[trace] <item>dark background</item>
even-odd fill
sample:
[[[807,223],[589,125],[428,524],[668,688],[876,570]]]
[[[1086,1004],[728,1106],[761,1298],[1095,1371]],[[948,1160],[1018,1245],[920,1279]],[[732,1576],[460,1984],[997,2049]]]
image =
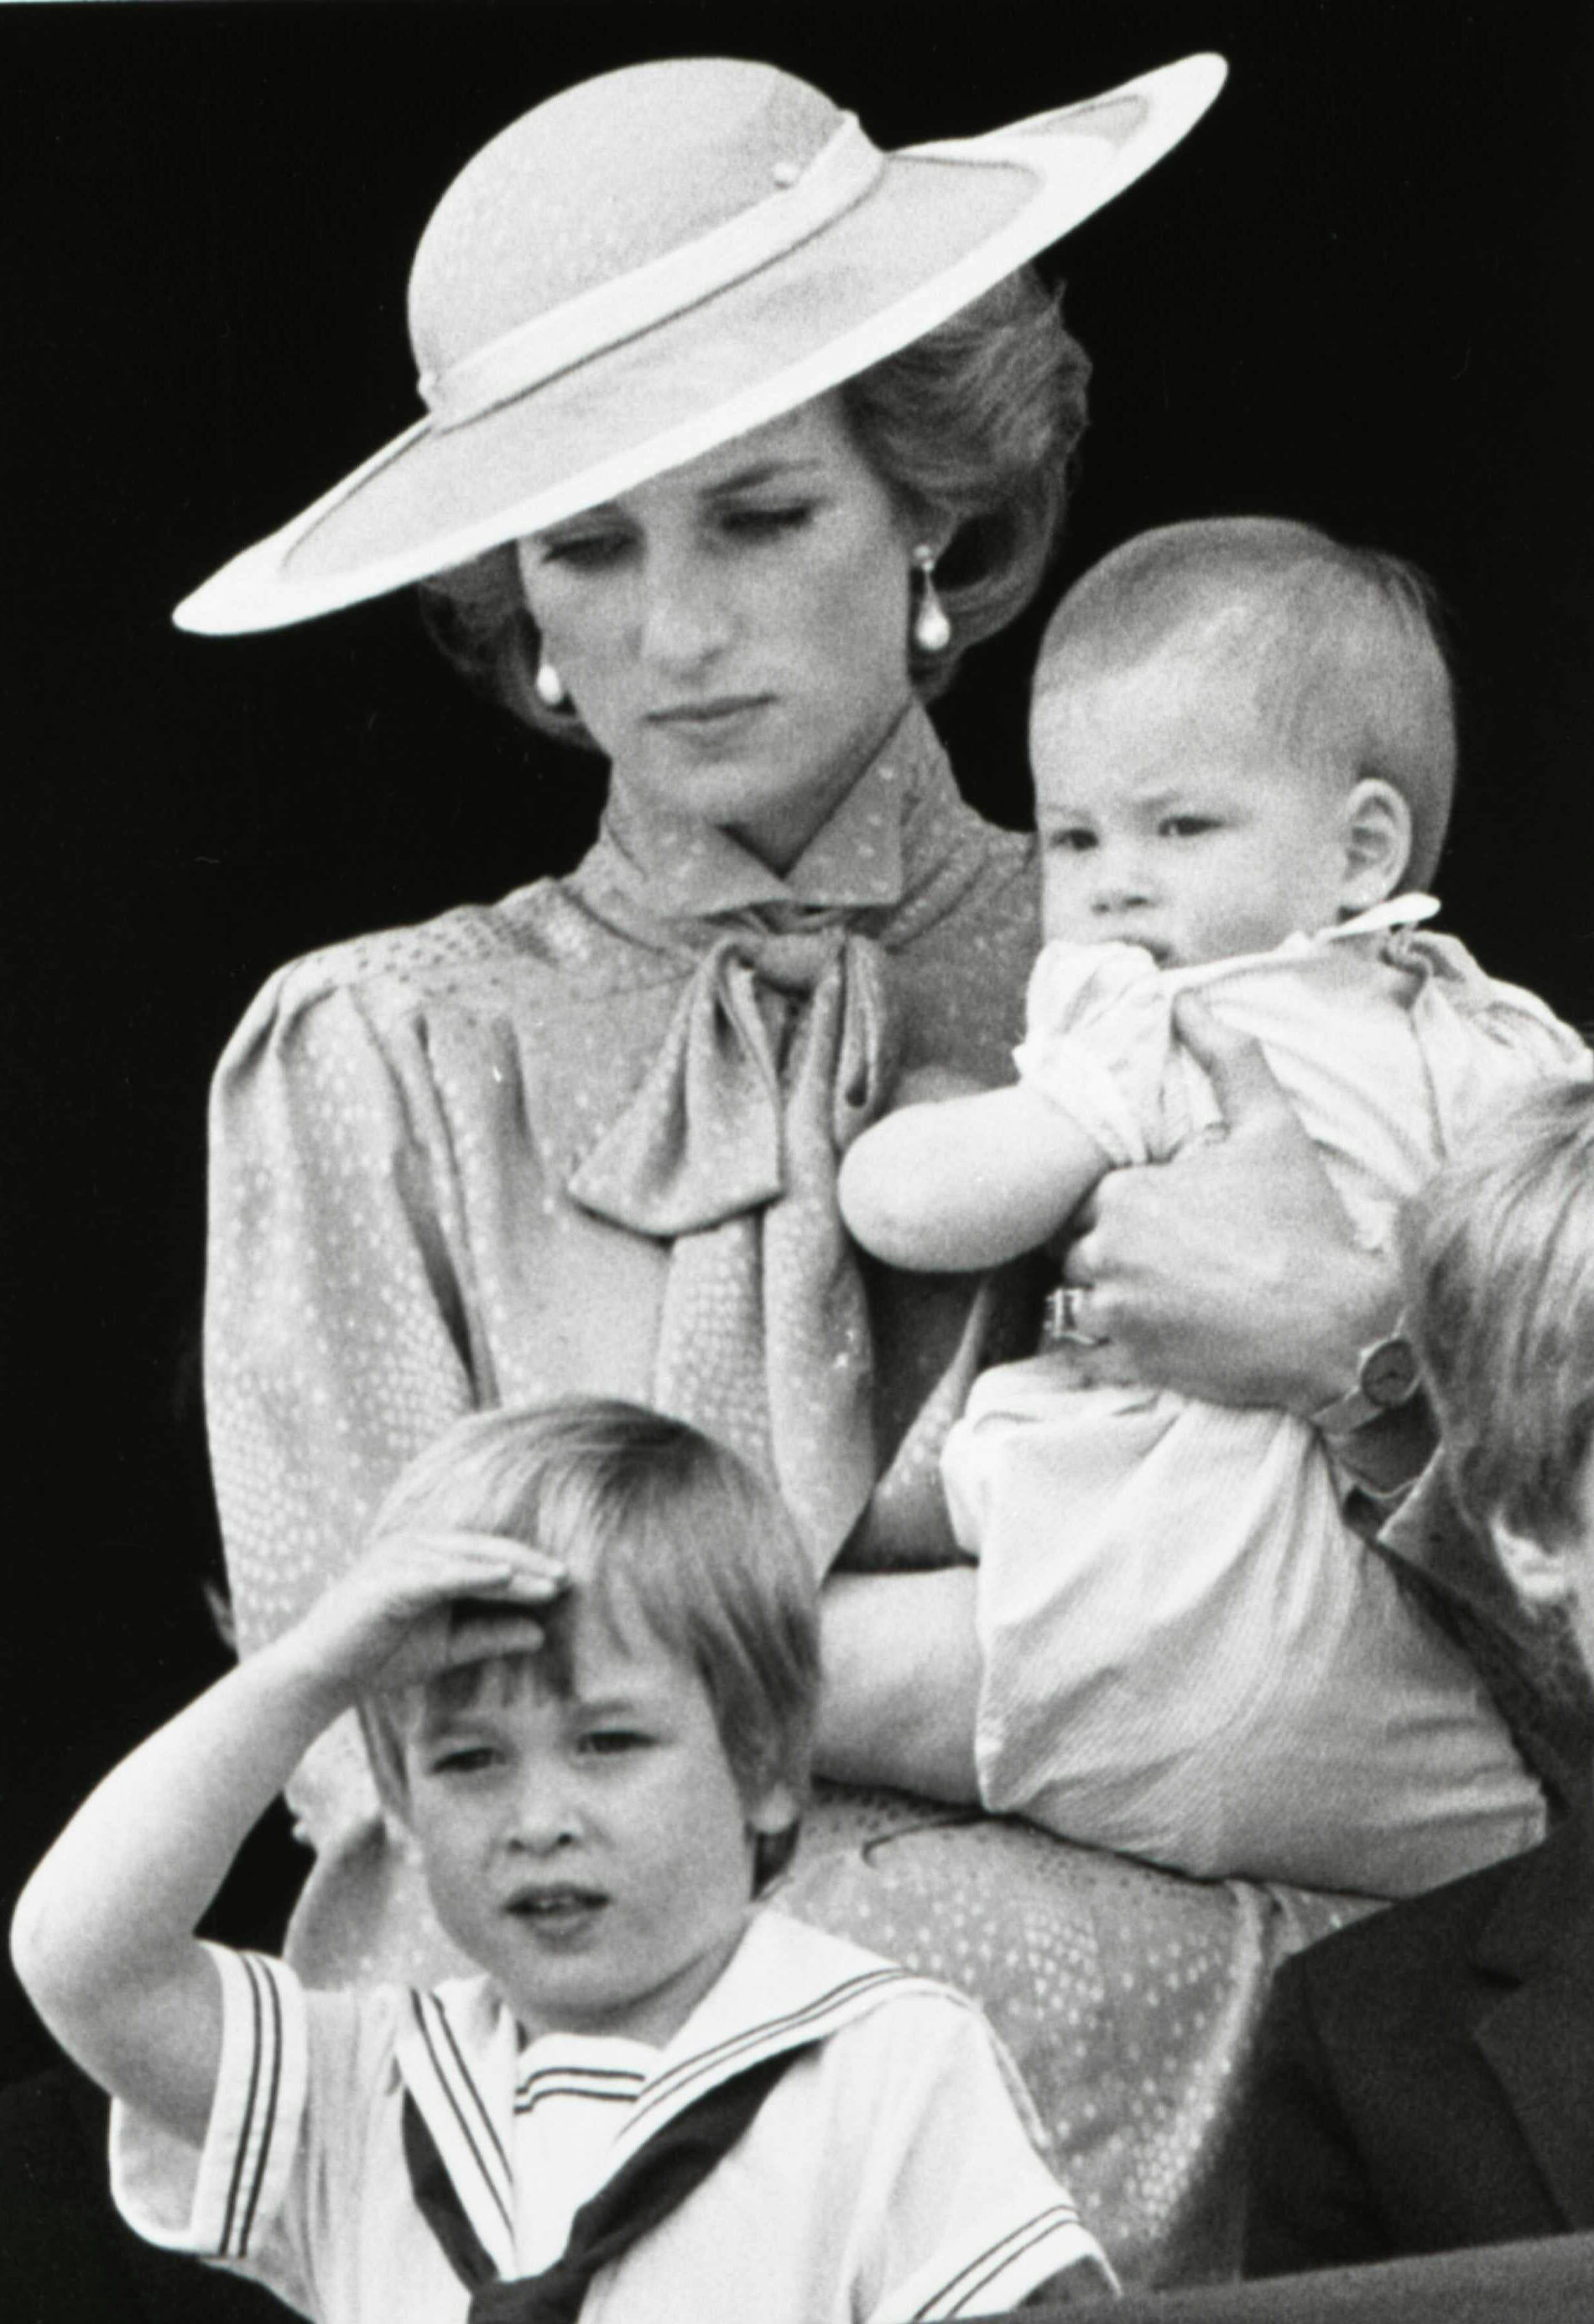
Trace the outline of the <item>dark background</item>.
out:
[[[544,748],[463,691],[428,649],[403,597],[263,640],[197,641],[170,629],[168,608],[231,551],[284,519],[414,416],[401,296],[413,242],[455,169],[512,115],[572,78],[651,54],[723,51],[767,56],[819,82],[887,144],[980,131],[1205,46],[1229,54],[1234,78],[1189,145],[1064,246],[1070,318],[1097,360],[1095,419],[1059,582],[1143,524],[1211,511],[1294,512],[1416,558],[1451,604],[1467,689],[1464,792],[1442,883],[1451,919],[1496,973],[1534,985],[1575,1020],[1594,1018],[1594,915],[1587,893],[1590,608],[1586,379],[1590,40],[1564,8],[1355,0],[1007,0],[766,6],[566,0],[272,5],[0,8],[0,389],[5,638],[4,1275],[7,1339],[0,1895],[6,1899],[79,1794],[117,1753],[222,1665],[202,1587],[218,1570],[197,1395],[206,1079],[224,1038],[267,971],[304,947],[503,890],[575,860],[595,819],[597,766]],[[1040,614],[975,656],[941,719],[970,797],[1003,820],[1023,821],[1022,706]],[[228,1932],[272,1938],[297,1862],[280,1825],[267,1830],[225,1901]],[[48,2046],[11,1986],[0,1989],[0,2078],[43,2061]]]

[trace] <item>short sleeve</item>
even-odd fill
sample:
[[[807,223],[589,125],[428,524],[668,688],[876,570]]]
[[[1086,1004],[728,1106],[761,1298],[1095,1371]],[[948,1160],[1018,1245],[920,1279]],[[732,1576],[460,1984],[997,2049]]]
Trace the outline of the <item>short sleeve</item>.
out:
[[[291,1969],[278,1959],[209,1945],[223,1987],[223,2036],[216,2091],[203,2144],[198,2150],[119,2101],[111,2111],[111,2178],[114,2199],[129,2225],[146,2240],[247,2274],[305,2313],[342,2312],[334,2287],[346,2285],[352,2255],[368,2252],[373,2229],[371,2200],[392,2158],[373,2151],[384,2091],[395,2078],[394,2038],[404,1990],[383,1987],[361,1993],[307,1991]]]
[[[1032,974],[1027,994],[1026,1038],[1015,1054],[1020,1078],[1064,1111],[1119,1166],[1161,1157],[1166,1144],[1163,1097],[1173,1045],[1171,997],[1150,954],[1139,946],[1117,944],[1092,946],[1052,943],[1043,949]]]
[[[222,1979],[223,2037],[217,2087],[203,2146],[198,2150],[119,2100],[111,2115],[111,2176],[114,2199],[125,2219],[147,2242],[237,2268],[259,2278],[297,2307],[309,2306],[309,2270],[291,2218],[290,2189],[300,2153],[309,2076],[306,1997],[297,1978],[283,1964],[263,1956],[207,1947]]]
[[[881,2015],[877,2033],[889,2043],[871,2081],[871,2141],[855,2215],[863,2230],[855,2278],[860,2293],[855,2311],[875,2324],[990,2314],[1012,2307],[1051,2279],[1073,2273],[1108,2292],[1117,2289],[1111,2268],[1067,2192],[1040,2158],[1028,2098],[981,2015],[950,1997],[899,2004]]]

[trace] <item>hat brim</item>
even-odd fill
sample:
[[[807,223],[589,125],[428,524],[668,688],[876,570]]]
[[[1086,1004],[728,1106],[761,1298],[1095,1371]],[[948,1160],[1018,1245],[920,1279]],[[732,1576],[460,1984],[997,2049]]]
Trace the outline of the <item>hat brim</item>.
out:
[[[1227,74],[1221,58],[1198,54],[1103,95],[988,135],[890,154],[871,192],[820,233],[762,270],[470,420],[447,429],[421,419],[285,527],[239,554],[175,610],[180,628],[217,635],[286,626],[385,594],[600,503],[791,410],[924,336],[1110,200],[1178,143],[1214,100]]]

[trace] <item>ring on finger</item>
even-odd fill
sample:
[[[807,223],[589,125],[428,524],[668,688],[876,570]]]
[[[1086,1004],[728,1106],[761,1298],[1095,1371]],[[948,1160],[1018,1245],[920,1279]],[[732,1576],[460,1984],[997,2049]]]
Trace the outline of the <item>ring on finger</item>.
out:
[[[1085,1286],[1061,1285],[1047,1296],[1045,1318],[1045,1335],[1049,1342],[1062,1342],[1084,1346],[1102,1345],[1103,1335],[1093,1333],[1083,1328],[1081,1307]]]

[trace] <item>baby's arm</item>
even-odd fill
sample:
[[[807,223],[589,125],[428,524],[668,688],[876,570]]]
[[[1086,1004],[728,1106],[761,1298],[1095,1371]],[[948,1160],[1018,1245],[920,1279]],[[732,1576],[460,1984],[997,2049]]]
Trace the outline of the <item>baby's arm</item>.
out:
[[[245,1837],[319,1732],[367,1692],[412,1683],[449,1665],[537,1646],[542,1635],[530,1614],[564,1587],[560,1571],[539,1553],[484,1536],[396,1533],[378,1542],[295,1628],[225,1677],[117,1766],[88,1800],[33,1875],[17,1907],[11,1939],[17,1972],[41,2015],[70,2055],[101,2085],[196,2144],[205,2135],[218,2069],[222,2019],[219,1978],[194,1932]],[[460,1600],[488,1601],[469,1614],[455,1610]]]
[[[861,1134],[843,1158],[839,1176],[839,1204],[849,1229],[860,1245],[890,1264],[910,1269],[954,1272],[998,1266],[1050,1240],[1111,1166],[1106,1151],[1064,1111],[1022,1082],[1015,1086],[901,1108]]]

